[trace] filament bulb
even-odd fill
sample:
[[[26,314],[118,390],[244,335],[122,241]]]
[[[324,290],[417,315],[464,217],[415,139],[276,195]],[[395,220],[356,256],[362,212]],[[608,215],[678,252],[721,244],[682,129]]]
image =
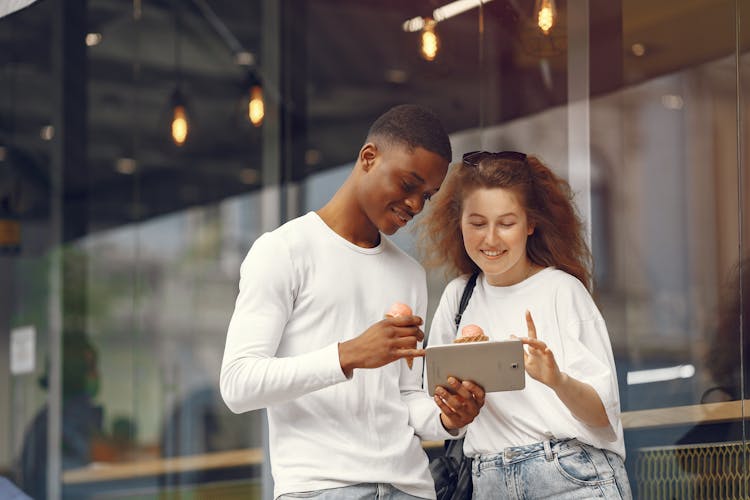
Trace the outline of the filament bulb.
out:
[[[185,108],[183,105],[177,105],[174,107],[173,118],[171,128],[172,137],[174,142],[177,146],[181,146],[185,143],[189,130],[187,116]]]
[[[252,87],[250,94],[250,99],[248,105],[248,116],[252,124],[257,127],[261,125],[265,114],[262,88],[258,85]]]
[[[557,15],[554,0],[538,0],[536,12],[537,16],[537,24],[546,36],[555,24]]]
[[[421,46],[420,51],[423,58],[428,61],[432,61],[436,58],[439,47],[439,39],[435,30],[436,22],[429,18],[425,20],[425,24],[421,34]]]

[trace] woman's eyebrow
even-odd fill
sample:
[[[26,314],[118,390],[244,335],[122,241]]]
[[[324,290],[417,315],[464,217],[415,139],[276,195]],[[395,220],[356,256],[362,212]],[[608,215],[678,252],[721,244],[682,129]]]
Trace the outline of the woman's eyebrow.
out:
[[[518,214],[514,212],[509,212],[495,216],[495,218],[501,218],[509,216],[518,216]],[[482,214],[476,213],[469,213],[468,212],[467,217],[475,216],[482,217],[486,218],[487,216]]]

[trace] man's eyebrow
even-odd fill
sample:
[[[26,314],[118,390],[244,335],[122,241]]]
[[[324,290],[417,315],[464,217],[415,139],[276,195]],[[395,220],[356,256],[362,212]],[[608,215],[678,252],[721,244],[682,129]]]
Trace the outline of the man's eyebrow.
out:
[[[425,180],[415,172],[410,172],[411,175],[415,178],[421,183],[424,184],[425,182]]]

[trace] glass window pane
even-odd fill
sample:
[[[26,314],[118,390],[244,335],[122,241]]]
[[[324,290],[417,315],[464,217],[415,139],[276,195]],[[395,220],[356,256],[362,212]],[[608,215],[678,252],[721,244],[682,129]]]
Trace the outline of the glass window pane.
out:
[[[539,2],[500,0],[454,3],[352,2],[337,0],[125,2],[45,0],[0,18],[0,355],[11,361],[0,382],[0,473],[36,496],[44,496],[50,460],[52,496],[194,494],[272,497],[264,411],[234,416],[217,393],[227,325],[234,306],[241,263],[256,237],[289,219],[321,207],[347,178],[373,119],[395,104],[413,102],[435,109],[450,134],[455,159],[470,150],[520,150],[538,156],[571,184],[594,259],[594,299],[607,323],[616,363],[630,479],[637,497],[658,498],[667,490],[680,497],[745,497],[736,455],[742,453],[748,315],[750,173],[748,166],[749,7],[737,1],[555,0],[555,14],[540,25]],[[430,271],[427,330],[446,282],[444,274]],[[416,257],[414,235],[406,229],[392,241]]]

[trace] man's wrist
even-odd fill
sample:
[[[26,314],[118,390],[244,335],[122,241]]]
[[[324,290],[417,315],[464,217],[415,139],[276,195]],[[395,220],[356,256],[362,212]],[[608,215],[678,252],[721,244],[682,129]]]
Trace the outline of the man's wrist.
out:
[[[338,342],[338,348],[339,360],[342,371],[347,378],[351,378],[355,367],[351,356],[350,355],[348,347],[348,341],[346,342]]]

